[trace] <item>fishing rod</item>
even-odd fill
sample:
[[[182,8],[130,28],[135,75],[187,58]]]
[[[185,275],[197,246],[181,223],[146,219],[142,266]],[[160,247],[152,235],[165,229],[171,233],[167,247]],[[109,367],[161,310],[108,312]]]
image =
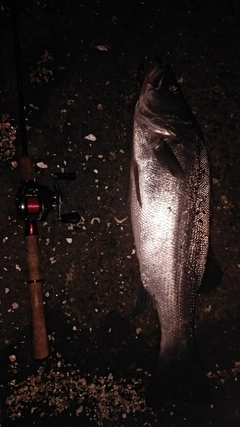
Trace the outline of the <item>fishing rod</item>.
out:
[[[45,220],[48,214],[52,209],[57,211],[58,218],[61,222],[68,223],[76,223],[80,221],[80,216],[77,212],[73,212],[62,214],[61,209],[63,198],[62,192],[59,187],[58,180],[67,180],[72,181],[76,179],[76,174],[72,172],[68,173],[58,173],[54,174],[54,181],[53,190],[50,190],[47,186],[37,183],[35,179],[32,160],[28,153],[27,135],[25,122],[24,103],[21,60],[21,53],[19,37],[19,24],[18,20],[19,12],[19,0],[15,0],[13,8],[13,17],[14,39],[16,63],[17,85],[19,109],[19,123],[22,151],[22,155],[19,160],[21,176],[21,183],[17,191],[15,203],[17,215],[20,219],[25,221],[25,238],[27,257],[30,300],[32,328],[33,350],[34,358],[40,360],[46,358],[49,353],[45,317],[43,303],[43,296],[38,237],[37,221],[41,220]]]

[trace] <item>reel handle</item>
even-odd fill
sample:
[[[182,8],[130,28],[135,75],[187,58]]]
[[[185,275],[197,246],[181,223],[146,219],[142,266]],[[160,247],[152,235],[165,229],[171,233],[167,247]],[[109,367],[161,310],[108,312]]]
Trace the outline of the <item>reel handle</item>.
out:
[[[78,212],[69,212],[71,213],[61,214],[60,217],[61,222],[66,223],[70,223],[75,224],[79,222],[80,220],[80,216]]]

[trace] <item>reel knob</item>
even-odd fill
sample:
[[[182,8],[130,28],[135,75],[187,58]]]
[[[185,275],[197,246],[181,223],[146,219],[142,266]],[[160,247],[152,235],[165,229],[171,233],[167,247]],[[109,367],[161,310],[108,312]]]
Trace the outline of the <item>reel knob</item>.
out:
[[[75,212],[69,212],[71,213],[61,214],[60,218],[61,222],[66,223],[70,223],[75,224],[79,222],[80,221],[80,217],[79,213]]]

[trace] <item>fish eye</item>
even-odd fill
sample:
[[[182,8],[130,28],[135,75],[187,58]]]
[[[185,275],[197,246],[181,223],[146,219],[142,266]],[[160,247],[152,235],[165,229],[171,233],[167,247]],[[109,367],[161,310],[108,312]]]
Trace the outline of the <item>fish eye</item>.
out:
[[[174,85],[175,84],[170,84],[168,87],[169,92],[174,92],[178,91],[178,86]]]

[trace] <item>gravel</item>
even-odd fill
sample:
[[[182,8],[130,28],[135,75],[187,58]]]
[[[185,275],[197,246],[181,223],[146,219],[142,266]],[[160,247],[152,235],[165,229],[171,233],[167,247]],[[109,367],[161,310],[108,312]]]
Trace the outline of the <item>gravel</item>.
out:
[[[142,378],[139,378],[139,373],[145,376],[149,376],[148,372],[143,372],[140,368],[137,373],[136,377],[129,381],[124,378],[116,380],[111,372],[106,376],[82,376],[79,369],[64,372],[51,369],[48,373],[44,372],[44,367],[40,367],[37,375],[31,375],[25,380],[18,383],[14,378],[9,384],[11,394],[7,397],[6,401],[8,417],[14,420],[18,418],[29,418],[30,415],[37,414],[38,417],[44,417],[45,415],[56,416],[67,410],[69,416],[73,415],[78,416],[83,415],[91,421],[95,421],[97,425],[102,426],[104,420],[118,420],[119,418],[126,419],[129,413],[145,412],[146,408],[143,382]]]

